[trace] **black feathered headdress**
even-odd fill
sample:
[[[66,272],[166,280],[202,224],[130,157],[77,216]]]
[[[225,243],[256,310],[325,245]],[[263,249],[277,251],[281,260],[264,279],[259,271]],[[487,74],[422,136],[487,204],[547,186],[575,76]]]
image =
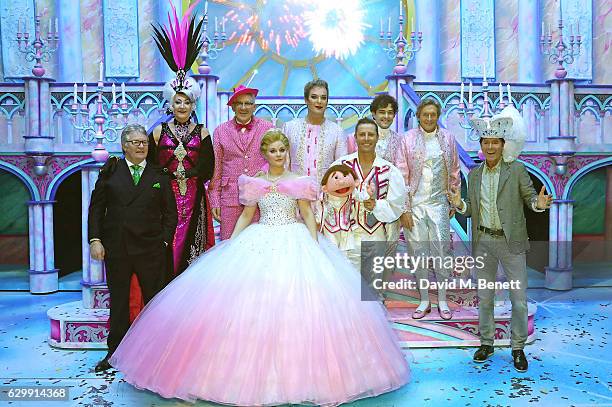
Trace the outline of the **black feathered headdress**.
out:
[[[180,22],[174,5],[170,2],[172,9],[173,16],[168,12],[168,27],[165,26],[152,24],[153,30],[153,37],[162,56],[168,64],[171,70],[175,72],[177,76],[170,84],[176,93],[193,86],[186,79],[186,73],[197,58],[203,45],[202,33],[201,31],[203,20],[195,24],[195,16],[190,16],[193,10],[200,0],[198,0],[187,9]]]

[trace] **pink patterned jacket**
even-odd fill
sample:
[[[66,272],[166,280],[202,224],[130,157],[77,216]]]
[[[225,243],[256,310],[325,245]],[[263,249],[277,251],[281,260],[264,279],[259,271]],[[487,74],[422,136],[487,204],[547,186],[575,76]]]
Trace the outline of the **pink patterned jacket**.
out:
[[[395,157],[394,165],[399,169],[403,176],[407,191],[406,207],[409,212],[412,207],[412,198],[418,187],[423,168],[423,163],[426,150],[423,136],[421,132],[420,128],[409,130],[402,139],[398,153]],[[449,131],[439,128],[437,136],[447,169],[449,187],[459,189],[461,185],[460,170],[455,138]]]
[[[230,207],[239,207],[238,177],[241,175],[254,176],[267,162],[260,152],[260,144],[264,133],[273,126],[271,122],[254,117],[248,125],[245,133],[241,132],[234,119],[224,122],[215,129],[213,135],[213,146],[215,157],[215,169],[213,177],[210,182],[209,189],[211,208]]]

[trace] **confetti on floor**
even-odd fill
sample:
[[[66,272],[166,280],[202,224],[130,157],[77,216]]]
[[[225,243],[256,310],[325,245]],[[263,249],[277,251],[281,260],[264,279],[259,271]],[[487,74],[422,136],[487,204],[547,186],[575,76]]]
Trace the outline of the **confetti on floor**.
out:
[[[476,364],[470,361],[475,348],[414,349],[406,354],[412,368],[412,381],[400,390],[377,397],[353,402],[351,406],[373,407],[410,406],[535,406],[612,405],[612,351],[610,328],[612,312],[612,290],[608,287],[590,287],[558,292],[541,289],[529,289],[528,298],[539,307],[536,316],[537,340],[525,349],[530,363],[527,373],[518,373],[513,369],[510,348],[497,348],[493,357],[484,364]],[[62,403],[49,403],[49,405],[100,406],[158,406],[191,405],[177,400],[166,400],[150,392],[137,390],[123,380],[121,373],[113,370],[104,374],[95,374],[92,367],[106,354],[103,350],[61,350],[52,348],[46,343],[50,325],[45,312],[53,306],[80,299],[81,292],[62,292],[41,296],[32,295],[26,292],[0,291],[0,382],[2,386],[46,385],[70,387],[70,401]],[[31,402],[11,402],[11,406],[34,406]],[[195,406],[207,406],[215,404],[199,402]]]

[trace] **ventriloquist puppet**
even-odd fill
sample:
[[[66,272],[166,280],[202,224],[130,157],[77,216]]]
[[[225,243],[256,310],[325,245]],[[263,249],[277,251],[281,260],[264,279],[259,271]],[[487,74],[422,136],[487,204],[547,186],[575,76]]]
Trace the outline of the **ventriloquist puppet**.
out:
[[[319,227],[319,231],[323,234],[341,250],[345,253],[355,249],[355,239],[353,231],[357,226],[356,222],[354,202],[368,200],[372,191],[368,185],[367,191],[360,191],[355,188],[358,184],[356,173],[351,168],[345,165],[333,165],[326,171],[321,181],[323,196],[315,205],[314,213]]]

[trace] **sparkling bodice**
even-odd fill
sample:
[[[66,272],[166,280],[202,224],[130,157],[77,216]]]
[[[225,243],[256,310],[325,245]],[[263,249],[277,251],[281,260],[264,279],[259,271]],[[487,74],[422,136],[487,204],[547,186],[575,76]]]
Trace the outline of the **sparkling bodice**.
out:
[[[183,140],[183,143],[180,143],[167,124],[168,123],[162,123],[162,130],[158,145],[158,158],[160,164],[171,172],[175,172],[181,163],[185,170],[195,167],[198,160],[201,141],[200,137],[202,125],[196,125],[189,135],[187,140]]]
[[[260,217],[259,224],[274,225],[283,225],[297,222],[296,214],[297,214],[297,200],[286,195],[276,192],[270,192],[259,199],[258,204],[261,216]]]

